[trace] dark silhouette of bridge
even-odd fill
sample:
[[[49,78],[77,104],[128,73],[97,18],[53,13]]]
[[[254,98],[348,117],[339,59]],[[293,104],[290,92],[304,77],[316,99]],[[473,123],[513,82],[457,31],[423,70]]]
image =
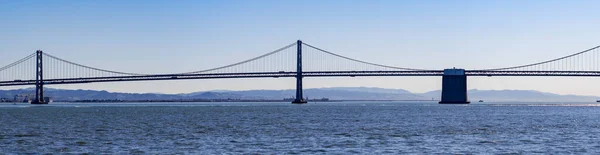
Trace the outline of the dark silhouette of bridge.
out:
[[[391,66],[363,61],[347,57],[299,41],[257,57],[236,63],[216,68],[181,73],[153,74],[122,72],[97,68],[88,66],[73,62],[45,53],[40,50],[24,58],[0,68],[0,86],[36,85],[36,95],[31,104],[44,104],[49,102],[44,97],[44,85],[74,84],[106,82],[143,81],[205,79],[250,78],[274,78],[285,77],[296,78],[296,95],[293,103],[306,103],[302,93],[302,80],[306,77],[346,77],[369,76],[442,76],[442,94],[440,103],[468,103],[467,90],[467,76],[600,76],[600,67],[598,50],[599,46],[564,57],[536,63],[508,67],[470,70],[460,69],[449,69],[437,70],[410,68]]]

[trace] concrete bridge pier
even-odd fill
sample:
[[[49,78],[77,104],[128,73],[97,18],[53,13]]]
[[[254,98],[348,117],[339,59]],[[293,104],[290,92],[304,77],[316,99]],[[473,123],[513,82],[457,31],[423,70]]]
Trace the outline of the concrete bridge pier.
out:
[[[464,69],[445,69],[442,79],[442,91],[440,104],[469,104],[467,93],[467,77]]]

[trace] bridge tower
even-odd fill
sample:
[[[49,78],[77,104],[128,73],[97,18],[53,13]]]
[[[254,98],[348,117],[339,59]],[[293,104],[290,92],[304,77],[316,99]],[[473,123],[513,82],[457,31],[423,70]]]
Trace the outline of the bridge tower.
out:
[[[43,77],[43,53],[41,50],[37,50],[36,53],[36,84],[35,82],[36,88],[36,94],[34,100],[31,101],[31,104],[48,104],[48,101],[45,101],[44,97],[44,93],[43,84],[44,86]]]
[[[469,104],[467,93],[467,77],[464,69],[445,69],[442,78],[442,92],[440,104]]]
[[[294,101],[291,102],[294,104],[304,104],[308,102],[303,98],[303,94],[302,79],[303,78],[302,71],[302,42],[303,41],[299,40],[297,42],[297,65],[296,84],[296,96]]]

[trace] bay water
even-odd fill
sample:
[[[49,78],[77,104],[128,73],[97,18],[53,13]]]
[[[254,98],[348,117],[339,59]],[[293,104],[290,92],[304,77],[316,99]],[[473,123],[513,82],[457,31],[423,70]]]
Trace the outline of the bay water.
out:
[[[295,105],[283,103],[52,103],[48,105],[10,104],[0,104],[0,153],[56,153],[147,154],[414,154],[458,153],[463,154],[600,154],[600,104],[592,103],[478,103],[467,105],[441,105],[434,102],[324,102]]]

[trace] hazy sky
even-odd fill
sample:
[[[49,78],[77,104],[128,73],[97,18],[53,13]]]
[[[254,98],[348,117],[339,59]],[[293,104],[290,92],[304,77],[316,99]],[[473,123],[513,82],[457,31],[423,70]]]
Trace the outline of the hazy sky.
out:
[[[456,67],[469,69],[503,67],[531,63],[559,57],[600,45],[600,1],[531,0],[527,1],[520,0],[484,1],[477,0],[453,1],[351,1],[347,0],[259,1],[227,1],[223,0],[181,1],[121,1],[115,0],[95,1],[26,1],[0,0],[0,67],[28,55],[38,49],[62,58],[98,68],[128,72],[157,73],[182,72],[206,69],[229,64],[266,53],[300,39],[311,44],[348,57],[395,66],[435,69],[440,69]],[[217,89],[243,90],[248,89],[285,89],[294,88],[294,78],[274,79],[231,79],[87,84],[54,86],[58,88],[105,90],[123,92],[149,92],[178,93]],[[531,89],[562,94],[600,95],[600,78],[546,77],[470,77],[468,88],[473,89]],[[406,89],[415,93],[441,89],[441,77],[340,77],[336,78],[305,78],[305,87],[361,86]]]

